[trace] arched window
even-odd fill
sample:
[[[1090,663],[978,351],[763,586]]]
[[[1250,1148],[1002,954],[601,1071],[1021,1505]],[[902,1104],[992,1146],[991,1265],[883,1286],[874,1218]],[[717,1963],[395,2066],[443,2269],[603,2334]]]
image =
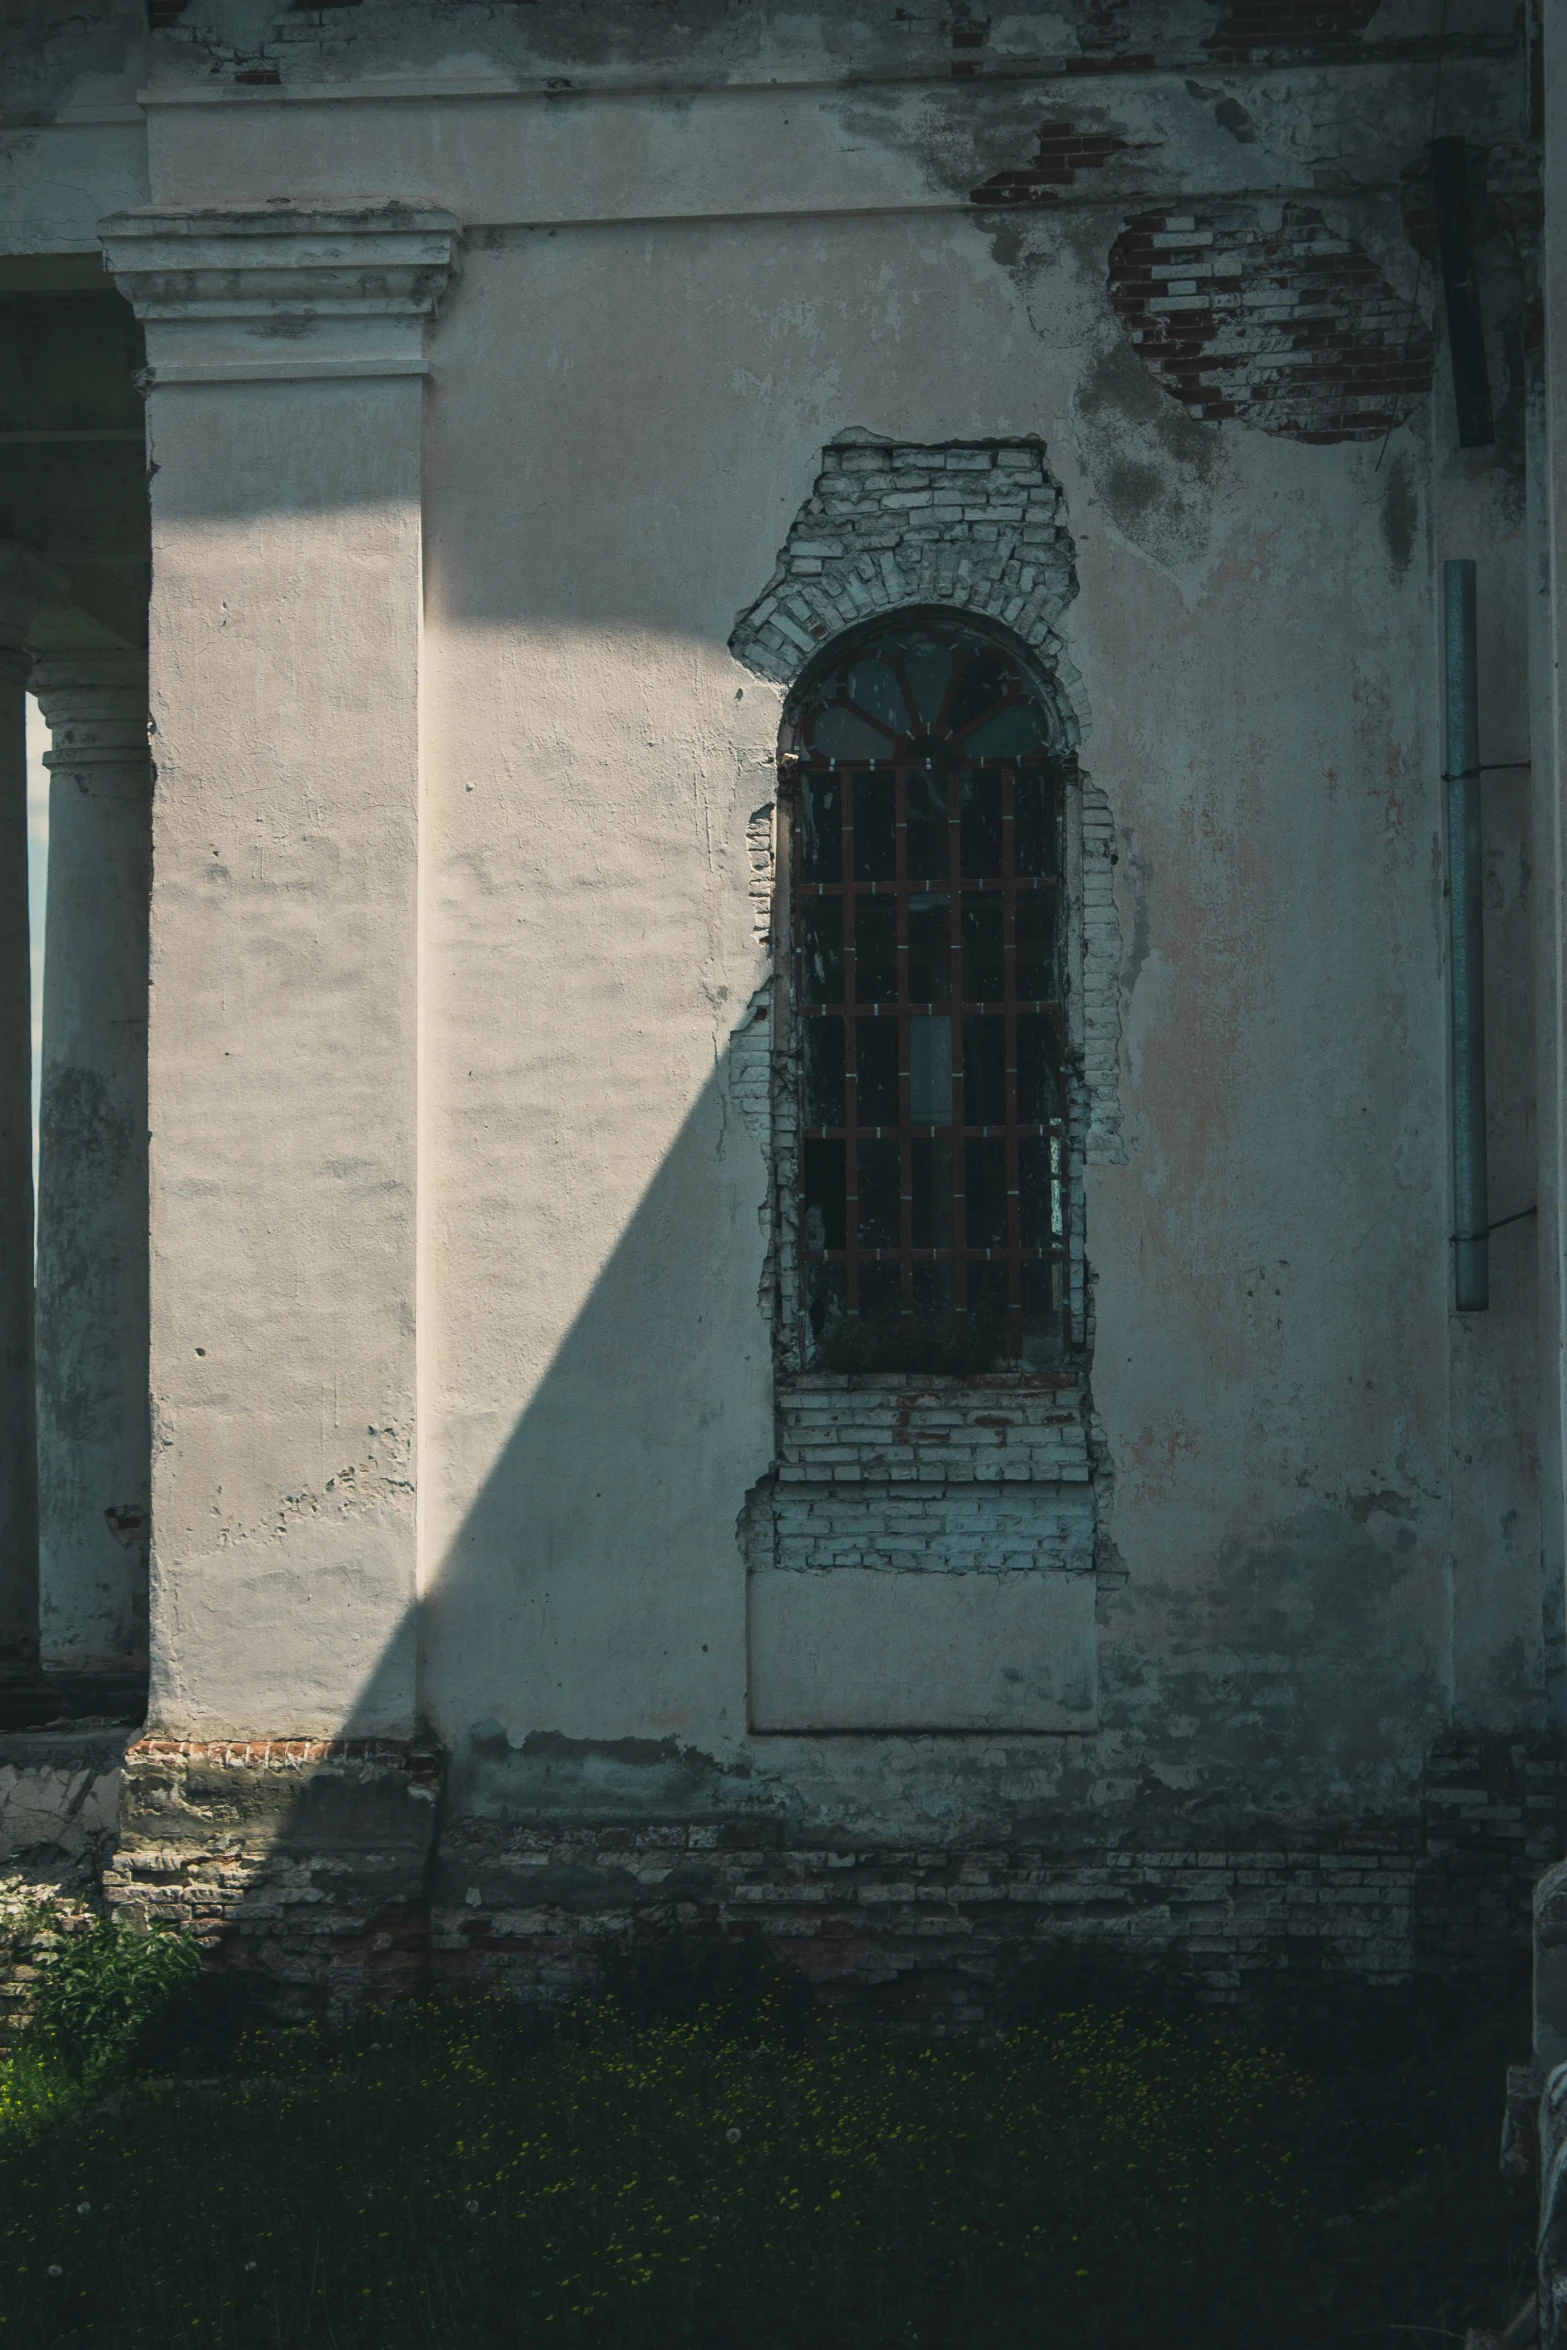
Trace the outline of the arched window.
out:
[[[820,1370],[977,1370],[1057,1362],[1066,1348],[1066,1104],[1062,986],[1062,759],[1052,707],[1010,646],[958,615],[919,611],[841,641],[795,695],[791,881],[793,1039],[798,1048],[798,1258],[806,1358]]]

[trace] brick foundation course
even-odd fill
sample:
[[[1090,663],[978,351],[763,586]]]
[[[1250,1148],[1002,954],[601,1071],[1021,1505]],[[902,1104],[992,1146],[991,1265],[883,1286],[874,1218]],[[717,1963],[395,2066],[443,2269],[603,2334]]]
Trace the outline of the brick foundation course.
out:
[[[217,1960],[253,1970],[266,1980],[282,2006],[340,2006],[415,1990],[428,1981],[428,1883],[442,1770],[439,1751],[421,1744],[381,1741],[264,1740],[205,1742],[148,1738],[126,1756],[119,1845],[102,1881],[108,1910],[130,1921],[169,1923],[194,1932]]]
[[[501,1992],[548,2004],[594,1988],[608,1955],[663,1936],[749,1935],[812,1981],[823,2004],[887,2023],[941,2031],[982,2027],[999,2013],[1034,1961],[1084,1938],[1181,1963],[1213,2004],[1241,2002],[1284,1975],[1389,1983],[1417,1974],[1503,1977],[1528,1947],[1532,1884],[1567,1848],[1567,1758],[1539,1743],[1452,1739],[1430,1757],[1417,1806],[1403,1821],[1280,1825],[1267,1835],[1200,1846],[1158,1840],[852,1844],[767,1818],[575,1823],[440,1819],[440,1756],[430,1747],[282,1742],[216,1746],[150,1740],[127,1756],[125,1827],[103,1890],[111,1910],[192,1928],[221,1963],[250,1969],[285,2010],[333,2008],[425,1988]]]

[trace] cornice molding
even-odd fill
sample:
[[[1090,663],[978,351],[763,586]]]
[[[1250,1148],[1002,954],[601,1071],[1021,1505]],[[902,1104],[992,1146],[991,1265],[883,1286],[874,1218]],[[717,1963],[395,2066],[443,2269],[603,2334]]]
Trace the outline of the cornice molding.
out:
[[[323,206],[282,200],[214,209],[150,207],[114,215],[99,224],[107,267],[141,319],[153,323],[273,325],[336,319],[424,320],[434,314],[452,271],[460,223],[445,210],[394,202]]]

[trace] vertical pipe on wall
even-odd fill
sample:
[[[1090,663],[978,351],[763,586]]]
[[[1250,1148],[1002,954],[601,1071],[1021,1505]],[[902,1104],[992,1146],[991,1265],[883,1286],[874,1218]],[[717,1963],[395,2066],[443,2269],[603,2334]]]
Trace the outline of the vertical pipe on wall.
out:
[[[1455,1307],[1461,1312],[1485,1310],[1489,1305],[1483,928],[1482,924],[1480,791],[1476,662],[1476,565],[1466,558],[1445,563],[1445,771],[1448,805],[1455,1279]]]

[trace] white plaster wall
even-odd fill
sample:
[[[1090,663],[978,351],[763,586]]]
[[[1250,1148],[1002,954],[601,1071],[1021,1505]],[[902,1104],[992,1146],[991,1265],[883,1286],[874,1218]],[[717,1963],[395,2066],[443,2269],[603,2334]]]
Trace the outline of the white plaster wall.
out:
[[[1538,1687],[1538,1600],[1480,1527],[1453,1582],[1439,752],[1424,493],[1414,558],[1400,576],[1385,530],[1387,475],[1374,448],[1308,448],[1225,427],[1185,461],[1102,388],[1117,355],[1092,227],[1037,231],[1026,307],[974,224],[876,221],[518,235],[475,253],[439,332],[429,445],[431,906],[433,1443],[427,1703],[455,1740],[474,1717],[584,1740],[666,1734],[734,1762],[745,1697],[734,1518],[768,1459],[765,1335],[755,1309],[760,1162],[707,1085],[730,1015],[760,976],[746,908],[744,834],[775,721],[772,697],[721,654],[835,432],[854,424],[913,441],[1040,431],[1066,487],[1083,588],[1066,627],[1094,714],[1083,757],[1117,817],[1126,973],[1126,1166],[1090,1173],[1089,1252],[1098,1287],[1094,1392],[1115,1474],[1114,1538],[1130,1580],[1104,1608],[1099,1751],[1035,1745],[1030,1775],[1266,1788],[1275,1803],[1391,1799],[1449,1713],[1458,1654],[1470,1713],[1515,1715]],[[814,1786],[881,1762],[768,1743],[749,1767]],[[1164,504],[1140,539],[1115,473],[1137,457],[1156,466]],[[493,369],[479,355],[510,319],[530,323]],[[1393,437],[1417,484],[1427,468],[1419,431]],[[1527,1464],[1510,1452],[1505,1483],[1528,1516]],[[1505,1397],[1489,1413],[1490,1441],[1512,1444]],[[656,1413],[661,1459],[639,1441]]]
[[[49,123],[0,133],[0,252],[21,254],[92,253],[97,247],[97,223],[110,211],[147,201],[146,125],[139,109],[124,101],[106,106],[88,104]]]
[[[978,339],[1003,353],[1024,334],[1001,281],[980,279],[968,229],[881,221],[871,237],[844,224],[759,230],[691,224],[672,236],[620,229],[509,239],[473,254],[442,322],[428,456],[431,919],[431,1275],[433,1451],[459,1473],[432,1504],[427,1555],[437,1581],[426,1636],[427,1704],[457,1741],[475,1718],[578,1738],[669,1736],[733,1757],[744,1751],[746,1680],[740,1510],[771,1458],[770,1335],[758,1309],[766,1171],[755,1140],[725,1095],[727,1039],[764,974],[748,900],[747,819],[769,797],[780,695],[729,659],[723,640],[762,584],[831,434],[853,422],[918,439],[1040,428],[1023,375],[978,409],[944,356]],[[502,317],[535,318],[544,329],[493,372],[477,356]],[[475,1013],[496,988],[516,1017],[480,1042]],[[523,1056],[541,1065],[531,1086],[505,1066]],[[453,937],[461,979],[443,973],[443,936]],[[521,1379],[495,1382],[526,1347]]]
[[[151,654],[155,789],[150,1048],[154,1408],[153,1719],[200,1731],[293,1723],[299,1732],[407,1730],[413,1718],[416,1202],[416,906],[419,636],[418,379],[392,381],[177,386],[153,396],[155,578]]]
[[[202,477],[162,533],[154,658],[171,774],[204,775],[204,795],[168,790],[158,886],[154,1052],[155,1245],[171,1340],[158,1361],[160,1586],[170,1718],[279,1731],[360,1720],[386,1669],[406,1709],[414,1593],[402,1528],[416,1445],[422,1626],[416,1701],[453,1745],[500,1730],[516,1761],[506,1800],[529,1801],[529,1740],[555,1741],[639,1800],[627,1741],[694,1750],[723,1801],[784,1800],[823,1817],[931,1824],[1123,1807],[1374,1805],[1405,1792],[1445,1722],[1532,1719],[1542,1679],[1530,1454],[1532,1282],[1499,1258],[1497,1320],[1455,1336],[1450,1324],[1437,658],[1432,573],[1453,495],[1431,460],[1441,401],[1377,447],[1304,447],[1244,426],[1196,427],[1149,381],[1104,298],[1120,198],[990,226],[954,208],[954,191],[1030,143],[1039,100],[986,97],[977,149],[952,89],[879,98],[745,96],[542,108],[533,100],[154,107],[151,188],[160,202],[364,192],[449,204],[469,226],[463,271],[433,332],[425,412],[418,914],[403,797],[383,864],[377,758],[405,759],[416,629],[376,600],[416,529],[409,507],[340,494],[280,431],[207,447]],[[1065,489],[1082,588],[1065,628],[1090,706],[1082,757],[1115,817],[1124,974],[1124,1166],[1092,1169],[1087,1207],[1107,1528],[1126,1579],[1101,1590],[1095,1737],[812,1740],[747,1736],[741,1513],[773,1453],[760,1146],[726,1086],[727,1041],[766,975],[749,894],[748,824],[768,798],[779,701],[724,650],[837,432],[854,426],[916,441],[1040,434]],[[1331,97],[1273,83],[1251,148],[1143,98],[1167,185],[1308,184],[1335,126]],[[398,1525],[371,1608],[310,1627],[360,1570],[331,1550],[318,1497],[348,1463]],[[1497,801],[1492,919],[1501,1034],[1515,1025],[1524,855],[1517,803]],[[1522,633],[1516,528],[1504,499],[1459,505],[1499,619],[1495,677]],[[1345,115],[1344,152],[1385,154],[1399,82],[1361,82]],[[1500,1159],[1523,1176],[1527,1067],[1498,1038]],[[1412,288],[1395,214],[1381,201],[1335,212]],[[256,1603],[225,1616],[230,1570],[222,1527],[243,1531]],[[1472,71],[1474,102],[1494,128],[1511,102],[1503,69]],[[416,1131],[401,1114],[413,996],[420,1026]],[[308,447],[311,395],[223,392],[225,403],[285,399]],[[243,886],[216,899],[201,879],[215,846]],[[355,1451],[358,1424],[397,1431],[388,1461]],[[196,1330],[218,1332],[218,1367],[196,1365]],[[225,629],[249,684],[224,682]],[[356,468],[380,424],[366,397]]]

